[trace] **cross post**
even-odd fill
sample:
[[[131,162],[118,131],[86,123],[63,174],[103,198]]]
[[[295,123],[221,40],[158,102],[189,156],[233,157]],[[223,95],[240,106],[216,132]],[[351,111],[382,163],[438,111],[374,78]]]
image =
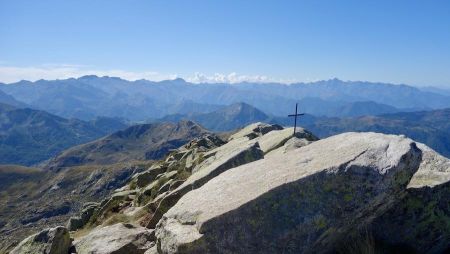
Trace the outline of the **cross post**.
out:
[[[288,117],[294,117],[295,121],[294,119],[294,131],[293,135],[295,136],[296,131],[297,119],[298,116],[305,115],[302,113],[298,114],[298,103],[296,103],[295,114],[288,115]]]

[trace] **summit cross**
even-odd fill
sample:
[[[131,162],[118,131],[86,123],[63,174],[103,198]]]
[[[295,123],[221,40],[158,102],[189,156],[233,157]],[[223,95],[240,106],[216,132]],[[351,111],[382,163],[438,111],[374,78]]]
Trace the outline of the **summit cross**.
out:
[[[294,131],[293,135],[295,136],[297,123],[297,117],[300,116],[304,115],[304,113],[297,113],[298,111],[298,103],[296,103],[295,112],[295,114],[288,115],[288,117],[294,117],[295,121],[294,119]]]

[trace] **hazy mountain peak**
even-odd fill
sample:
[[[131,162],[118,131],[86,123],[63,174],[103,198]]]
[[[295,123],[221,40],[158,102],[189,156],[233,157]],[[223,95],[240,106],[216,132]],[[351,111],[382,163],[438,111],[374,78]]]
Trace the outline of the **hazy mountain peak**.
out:
[[[97,79],[100,77],[96,75],[85,75],[80,77],[77,79],[82,80],[88,80]]]
[[[177,124],[178,127],[182,127],[197,128],[202,128],[202,129],[204,128],[200,126],[200,125],[193,121],[184,119],[182,120],[180,120]]]
[[[100,76],[102,77],[95,75],[84,75],[86,76],[79,77],[78,80],[87,81],[104,80],[113,80],[128,81],[119,77],[105,76]]]
[[[175,82],[179,82],[186,83],[185,79],[179,77],[172,80]]]
[[[238,103],[234,103],[229,106],[232,107],[241,107],[241,108],[245,107],[249,107],[254,108],[254,107],[247,103],[243,102],[236,102]]]
[[[344,81],[336,77],[333,78],[327,81],[334,82],[344,82]]]

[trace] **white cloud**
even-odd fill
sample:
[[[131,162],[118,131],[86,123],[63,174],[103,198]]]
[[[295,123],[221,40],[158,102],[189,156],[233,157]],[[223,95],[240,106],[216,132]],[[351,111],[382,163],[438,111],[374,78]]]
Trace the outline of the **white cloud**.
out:
[[[201,73],[197,72],[191,77],[186,78],[187,81],[194,83],[229,83],[234,84],[232,83],[248,82],[252,82],[265,83],[271,81],[267,76],[261,75],[240,75],[235,72],[230,73],[228,74],[216,73],[213,75],[208,75]]]

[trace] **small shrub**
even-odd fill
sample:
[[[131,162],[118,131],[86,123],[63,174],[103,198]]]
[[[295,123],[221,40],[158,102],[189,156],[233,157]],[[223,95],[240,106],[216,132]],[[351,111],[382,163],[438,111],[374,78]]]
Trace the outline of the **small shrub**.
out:
[[[150,198],[152,199],[156,198],[157,194],[158,196],[158,191],[169,179],[165,177],[160,177],[162,178],[158,179],[156,184],[152,190],[151,193]]]
[[[191,174],[191,173],[187,171],[183,168],[184,169],[180,169],[177,171],[176,180],[186,180]]]
[[[138,188],[137,187],[137,182],[135,181],[131,181],[129,185],[131,190]]]

